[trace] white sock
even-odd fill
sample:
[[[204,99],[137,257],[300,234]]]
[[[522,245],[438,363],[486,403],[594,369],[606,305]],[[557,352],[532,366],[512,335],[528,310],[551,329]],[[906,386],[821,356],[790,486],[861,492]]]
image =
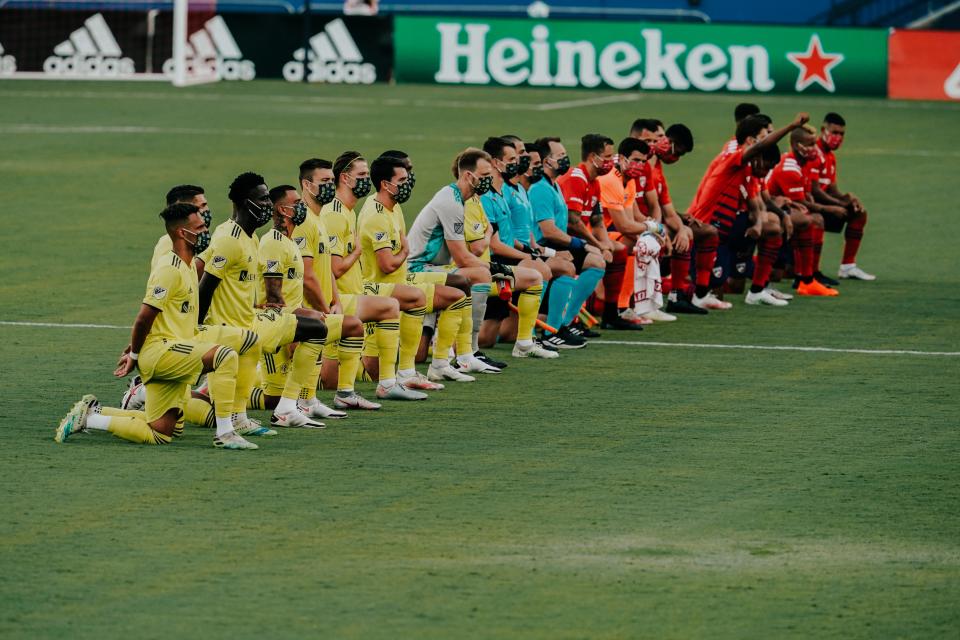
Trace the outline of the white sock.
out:
[[[431,366],[438,368],[443,368],[449,366],[449,360],[445,359],[433,358]]]
[[[386,388],[390,388],[396,384],[396,378],[392,378],[388,379],[381,379],[379,382],[380,386]]]
[[[243,411],[232,414],[235,421],[245,421],[249,420],[249,419],[245,410]]]
[[[284,414],[293,412],[297,410],[297,400],[285,397],[281,397],[274,411],[277,414]]]
[[[402,370],[398,370],[398,377],[402,378],[406,378],[413,377],[417,374],[415,369],[404,370],[400,369]]]
[[[109,426],[111,417],[109,416],[104,416],[98,413],[92,413],[87,416],[85,427],[88,429],[107,431]]]
[[[219,437],[234,430],[233,425],[232,417],[220,417],[218,416],[215,418],[216,422],[216,436]]]
[[[312,397],[306,400],[299,400],[299,406],[306,408],[312,407],[318,403],[318,400],[315,394]]]
[[[527,349],[533,346],[533,342],[531,338],[526,340],[516,340],[516,345],[524,349]]]
[[[473,353],[466,355],[457,355],[457,362],[461,364],[466,364],[470,362],[474,357]]]

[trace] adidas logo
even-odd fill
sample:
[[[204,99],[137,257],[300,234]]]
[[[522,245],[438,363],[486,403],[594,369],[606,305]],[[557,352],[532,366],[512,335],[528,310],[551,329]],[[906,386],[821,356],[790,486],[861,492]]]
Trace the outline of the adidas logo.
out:
[[[342,19],[338,18],[325,25],[323,31],[314,35],[309,41],[310,51],[299,48],[293,54],[293,60],[283,66],[283,75],[286,80],[292,82],[300,82],[304,79],[305,67],[309,69],[308,82],[317,82],[357,84],[373,84],[376,80],[376,69],[373,64],[363,62],[363,57],[360,51]]]
[[[7,75],[13,75],[16,71],[16,58],[11,55],[4,55],[5,51],[1,42],[0,44],[0,76]]]
[[[245,59],[225,21],[221,16],[215,16],[204,23],[203,27],[189,36],[185,55],[188,75],[213,75],[222,80],[253,80],[256,76],[254,62]],[[166,60],[163,65],[163,73],[172,78],[174,73],[174,62],[172,58]]]
[[[135,73],[134,61],[130,58],[124,56],[102,14],[98,13],[85,20],[84,25],[70,34],[69,38],[56,46],[52,55],[43,62],[43,69],[45,74],[92,78],[112,78],[129,76]]]

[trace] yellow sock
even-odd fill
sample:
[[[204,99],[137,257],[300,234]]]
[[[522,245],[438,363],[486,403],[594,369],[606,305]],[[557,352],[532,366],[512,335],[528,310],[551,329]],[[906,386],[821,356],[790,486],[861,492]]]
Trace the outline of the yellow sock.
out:
[[[360,364],[360,360],[364,339],[363,337],[346,337],[340,339],[339,348],[338,391],[349,391],[353,390],[356,377]]]
[[[528,341],[532,339],[534,327],[540,304],[540,299],[543,289],[542,285],[537,285],[524,291],[519,295],[517,304],[518,310],[518,324],[517,341]]]
[[[315,390],[319,371],[317,364],[324,345],[323,341],[315,341],[311,340],[300,343],[294,352],[290,369],[288,373],[282,397],[296,400],[301,394],[301,390],[309,388],[312,383]]]
[[[236,382],[232,407],[232,412],[240,412],[245,411],[248,400],[253,389],[257,384],[259,375],[257,367],[262,355],[259,343],[242,355],[238,355],[237,373],[235,378]]]
[[[173,437],[179,438],[183,437],[184,433],[184,427],[185,423],[183,418],[182,418],[176,422],[173,432]]]
[[[144,419],[137,417],[127,417],[115,416],[110,419],[109,431],[116,436],[122,439],[141,444],[169,444],[172,438],[153,430]]]
[[[265,410],[265,395],[264,390],[260,387],[255,386],[252,390],[246,406],[247,409],[258,410]]]
[[[464,355],[473,353],[472,344],[473,323],[472,310],[472,296],[466,296],[449,307],[449,310],[459,310],[461,317],[459,328],[456,332],[456,351],[458,355]],[[438,322],[438,341],[439,337],[440,326]]]
[[[209,403],[201,399],[191,397],[186,403],[184,413],[184,417],[186,421],[199,426],[203,426],[211,428],[215,428],[215,416],[214,407]]]
[[[377,322],[375,337],[379,355],[379,380],[390,380],[396,378],[396,369],[399,343],[400,339],[400,328],[401,318]]]
[[[399,370],[415,369],[415,359],[422,333],[423,322],[426,311],[424,306],[402,312],[399,327]]]
[[[438,314],[436,339],[433,357],[437,360],[449,360],[451,347],[455,339],[462,333],[464,320],[462,305],[463,301],[457,302]],[[468,329],[467,338],[468,345],[470,340],[470,332]],[[469,304],[466,308],[469,312]]]
[[[227,347],[221,346],[214,358],[214,370],[208,374],[208,384],[211,398],[214,404],[215,413],[216,417],[230,417],[235,408],[245,408],[247,399],[252,388],[252,381],[250,386],[240,398],[239,402],[235,404],[237,396],[240,358],[234,350]],[[253,377],[258,356],[254,354],[253,361],[254,370],[248,374],[251,381]],[[255,349],[256,354],[260,353],[259,349]]]

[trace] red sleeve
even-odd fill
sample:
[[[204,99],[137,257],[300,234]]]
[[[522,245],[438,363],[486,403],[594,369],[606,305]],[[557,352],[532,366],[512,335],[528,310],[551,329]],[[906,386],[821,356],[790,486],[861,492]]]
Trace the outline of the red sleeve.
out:
[[[673,203],[672,202],[667,182],[661,168],[659,179],[658,177],[659,183],[657,188],[659,204],[662,206]]]
[[[779,195],[783,195],[794,201],[803,201],[805,198],[805,180],[803,175],[800,171],[794,170],[783,170],[780,166],[772,173],[772,179],[776,186]]]
[[[559,183],[567,208],[571,210],[583,213],[586,211],[589,212],[590,202],[589,186],[586,181],[576,176],[572,175],[565,180],[561,180]]]

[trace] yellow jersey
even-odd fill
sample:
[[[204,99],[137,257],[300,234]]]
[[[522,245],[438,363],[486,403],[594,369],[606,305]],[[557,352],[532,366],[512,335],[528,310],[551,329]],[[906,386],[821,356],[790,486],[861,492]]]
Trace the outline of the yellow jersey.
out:
[[[474,195],[464,203],[464,239],[468,244],[474,241],[484,239],[489,223],[481,203],[479,196]],[[490,251],[489,245],[479,257],[485,262],[490,262]]]
[[[154,248],[153,255],[151,259],[151,270],[157,265],[161,258],[165,257],[166,254],[173,251],[173,245],[172,240],[168,234],[163,234],[158,240]]]
[[[205,264],[205,272],[221,280],[214,293],[204,323],[210,325],[224,325],[252,329],[257,298],[257,273],[259,265],[259,247],[256,235],[249,235],[232,218],[218,226],[212,235],[210,246],[201,256]]]
[[[266,302],[266,278],[282,278],[282,294],[286,308],[293,310],[303,306],[303,260],[295,242],[279,231],[274,229],[262,237],[259,244],[259,268],[261,276],[261,282],[259,286],[260,300]]]
[[[333,276],[326,227],[321,216],[310,211],[305,222],[295,228],[291,236],[303,259],[311,258],[314,273],[320,285],[321,291],[328,305],[332,304],[333,288]]]
[[[379,283],[404,283],[407,272],[406,260],[392,273],[383,273],[377,262],[376,253],[383,249],[389,249],[394,256],[401,252],[401,230],[397,226],[396,211],[398,204],[392,212],[372,196],[365,201],[360,213],[357,222],[361,247],[361,268],[364,281]]]
[[[161,339],[172,340],[192,340],[196,332],[199,302],[197,272],[192,263],[186,263],[173,252],[167,252],[158,259],[152,268],[142,302],[160,311],[155,320],[146,339],[147,344]]]
[[[332,255],[346,257],[354,251],[356,234],[356,213],[336,198],[322,207],[320,216],[326,226],[329,250]],[[337,281],[338,290],[342,293],[362,295],[363,291],[362,271],[358,259]]]

